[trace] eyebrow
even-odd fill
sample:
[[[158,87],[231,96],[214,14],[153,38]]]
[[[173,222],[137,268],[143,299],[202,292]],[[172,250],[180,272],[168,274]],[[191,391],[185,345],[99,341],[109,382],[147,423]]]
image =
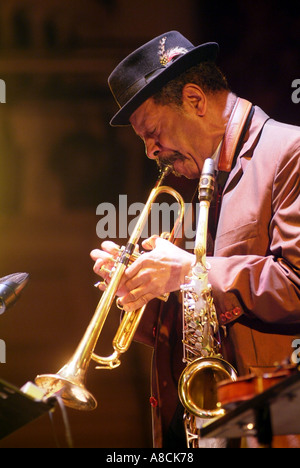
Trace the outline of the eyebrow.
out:
[[[138,123],[137,127],[141,127],[142,129],[142,133],[139,133],[136,127],[133,124],[132,126],[137,136],[138,136],[143,139],[144,138],[148,136],[153,136],[156,130],[156,124],[151,122],[149,124],[149,119],[151,120],[151,117],[145,117]],[[150,128],[151,130],[148,129]]]

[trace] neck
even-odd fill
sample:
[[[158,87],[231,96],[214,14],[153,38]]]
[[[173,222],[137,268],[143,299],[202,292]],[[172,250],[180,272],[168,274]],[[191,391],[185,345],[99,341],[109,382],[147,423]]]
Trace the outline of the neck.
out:
[[[237,99],[236,95],[230,92],[223,92],[216,95],[213,95],[211,99],[211,107],[209,124],[209,132],[211,139],[212,144],[211,149],[211,155],[214,154],[224,136],[227,124]]]

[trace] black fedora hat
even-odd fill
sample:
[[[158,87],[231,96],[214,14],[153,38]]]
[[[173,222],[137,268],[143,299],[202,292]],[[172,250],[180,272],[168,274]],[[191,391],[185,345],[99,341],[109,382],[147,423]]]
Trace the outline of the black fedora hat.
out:
[[[196,47],[180,33],[176,31],[170,31],[153,39],[137,49],[124,59],[114,70],[108,78],[108,84],[115,99],[120,108],[109,123],[113,126],[121,126],[130,125],[129,118],[132,113],[146,100],[168,82],[192,66],[203,61],[215,61],[217,57],[219,48],[218,44],[213,42],[202,44]]]

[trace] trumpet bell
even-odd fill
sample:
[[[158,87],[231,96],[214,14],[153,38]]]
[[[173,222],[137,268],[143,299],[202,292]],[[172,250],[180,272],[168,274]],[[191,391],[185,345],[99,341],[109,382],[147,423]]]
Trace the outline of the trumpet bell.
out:
[[[64,403],[64,405],[73,409],[84,411],[89,411],[94,410],[97,406],[97,402],[93,396],[85,387],[83,383],[78,380],[58,374],[42,374],[44,375],[39,375],[35,378],[35,382],[39,387],[44,388],[47,392],[46,397],[58,395]]]
[[[181,402],[188,412],[197,417],[204,419],[209,419],[221,416],[226,412],[218,405],[217,384],[222,381],[227,380],[235,381],[237,377],[236,371],[228,362],[221,358],[215,357],[205,358],[201,357],[194,360],[185,368],[180,377],[178,386],[179,390],[179,395]]]

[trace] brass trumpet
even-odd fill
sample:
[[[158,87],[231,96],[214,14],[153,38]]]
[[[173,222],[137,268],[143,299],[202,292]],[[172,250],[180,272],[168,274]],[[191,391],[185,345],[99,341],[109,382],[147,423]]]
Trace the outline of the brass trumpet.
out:
[[[102,357],[95,354],[94,350],[112,305],[124,273],[132,259],[153,204],[159,194],[166,193],[174,197],[179,205],[179,214],[171,234],[167,237],[172,243],[182,223],[184,214],[184,202],[181,196],[177,191],[170,187],[162,185],[163,180],[170,170],[166,168],[160,175],[156,184],[152,190],[126,246],[122,248],[113,268],[110,281],[102,295],[94,314],[75,352],[69,361],[55,374],[38,375],[35,379],[35,383],[46,391],[46,398],[58,394],[66,406],[79,410],[92,410],[96,408],[97,402],[93,395],[87,390],[85,384],[87,372],[91,359],[98,364],[97,369],[112,369],[120,365],[120,356],[128,350],[141,319],[146,306],[131,312],[124,312],[123,317],[112,343],[113,347],[113,352],[110,356]]]

